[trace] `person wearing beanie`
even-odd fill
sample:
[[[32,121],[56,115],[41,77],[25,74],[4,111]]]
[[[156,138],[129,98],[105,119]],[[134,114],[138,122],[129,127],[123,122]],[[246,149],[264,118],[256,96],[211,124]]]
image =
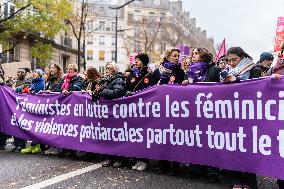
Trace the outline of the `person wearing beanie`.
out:
[[[39,93],[40,91],[44,91],[45,87],[45,81],[43,77],[44,73],[41,69],[37,69],[33,71],[33,77],[31,85],[30,84],[29,88],[24,88],[23,93],[30,93],[34,94],[35,93]],[[23,154],[29,154],[27,153],[37,154],[41,153],[42,149],[41,144],[32,143],[30,147],[21,150],[22,155]]]
[[[31,93],[37,93],[41,91],[44,91],[45,87],[45,81],[43,77],[44,73],[41,69],[35,69],[33,73],[33,77],[32,82],[29,88]]]
[[[267,52],[263,52],[260,56],[260,58],[258,62],[256,64],[251,71],[251,74],[250,79],[255,78],[262,77],[266,76],[271,75],[269,69],[270,71],[270,68],[274,59],[273,55],[271,53]]]
[[[127,93],[126,91],[126,96],[130,96],[134,93],[141,91],[155,84],[152,73],[149,69],[148,67],[149,61],[149,57],[147,53],[141,53],[135,56],[135,61],[130,71],[130,75],[127,77],[126,82],[126,87]],[[131,166],[133,170],[143,171],[147,169],[149,162],[147,159],[136,159],[135,165]]]
[[[152,77],[152,72],[150,72],[148,68],[149,60],[149,56],[145,53],[141,53],[135,56],[135,61],[131,69],[130,74],[127,78],[126,83],[127,94],[129,95],[134,92],[142,90],[146,88],[155,84]]]

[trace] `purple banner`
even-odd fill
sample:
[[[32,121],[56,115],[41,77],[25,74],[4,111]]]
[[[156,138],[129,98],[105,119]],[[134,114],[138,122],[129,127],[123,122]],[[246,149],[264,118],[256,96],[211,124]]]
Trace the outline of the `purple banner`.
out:
[[[95,105],[88,94],[74,93],[66,96],[61,94],[43,94],[37,95],[25,94],[16,94],[6,86],[0,86],[0,118],[1,131],[8,134],[50,145],[64,148],[98,153],[132,157],[175,161],[207,165],[226,169],[256,173],[265,176],[270,176],[284,179],[284,80],[266,79],[255,80],[232,84],[197,84],[185,86],[172,85],[162,86],[156,86],[134,96],[113,100],[101,100]]]

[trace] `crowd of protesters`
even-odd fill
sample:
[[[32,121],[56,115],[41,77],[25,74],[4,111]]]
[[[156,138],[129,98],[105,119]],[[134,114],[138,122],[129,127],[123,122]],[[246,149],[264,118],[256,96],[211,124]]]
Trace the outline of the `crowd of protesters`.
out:
[[[90,68],[85,71],[83,75],[79,75],[77,66],[74,64],[70,64],[66,67],[67,73],[63,74],[59,65],[55,64],[51,64],[48,68],[48,73],[44,73],[40,68],[33,71],[33,77],[28,79],[26,74],[31,71],[26,68],[20,68],[17,73],[17,77],[14,81],[9,77],[5,82],[5,73],[0,66],[0,83],[5,83],[13,89],[17,93],[24,93],[59,92],[66,95],[73,91],[77,91],[86,92],[92,95],[92,100],[97,101],[101,99],[106,99],[110,100],[119,98],[125,96],[130,96],[135,93],[154,85],[167,85],[174,84],[189,85],[196,82],[223,82],[227,84],[244,80],[274,75],[272,76],[279,80],[284,73],[284,63],[283,58],[280,54],[274,67],[271,66],[274,58],[271,53],[265,52],[260,55],[259,61],[255,63],[249,54],[239,47],[231,47],[228,51],[226,55],[222,56],[216,63],[213,60],[213,56],[206,48],[193,48],[190,56],[185,57],[180,64],[180,50],[176,48],[169,48],[163,54],[159,67],[152,72],[148,67],[150,57],[145,53],[138,54],[135,58],[135,63],[124,73],[119,72],[117,63],[107,63],[105,67],[105,72],[102,76],[95,68]],[[28,148],[26,145],[27,141],[14,137],[14,144],[13,152],[19,152],[25,154],[29,153],[36,154],[43,152],[47,154],[62,155],[79,154],[72,150],[44,146],[46,145],[33,143]],[[132,161],[132,169],[143,171],[149,167],[149,160],[145,159],[132,159],[121,157],[107,155],[102,155],[104,160],[101,165],[106,166],[120,167]],[[212,167],[188,164],[187,168],[192,175],[207,175],[210,182],[217,182],[221,169]],[[240,175],[242,183],[233,186],[233,188],[257,188],[256,174],[236,172],[235,175]],[[180,164],[177,162],[159,161],[156,168],[158,172],[174,175],[179,174]],[[0,132],[0,150],[5,150],[6,140],[10,137]],[[283,183],[279,179],[278,183],[280,187],[283,187]],[[86,154],[84,151],[80,154]]]

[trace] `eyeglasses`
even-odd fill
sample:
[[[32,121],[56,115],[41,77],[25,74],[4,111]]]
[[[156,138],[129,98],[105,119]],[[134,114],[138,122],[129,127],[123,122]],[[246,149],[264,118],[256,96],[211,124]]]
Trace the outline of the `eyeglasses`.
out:
[[[111,67],[106,67],[105,69],[110,71],[114,69]]]

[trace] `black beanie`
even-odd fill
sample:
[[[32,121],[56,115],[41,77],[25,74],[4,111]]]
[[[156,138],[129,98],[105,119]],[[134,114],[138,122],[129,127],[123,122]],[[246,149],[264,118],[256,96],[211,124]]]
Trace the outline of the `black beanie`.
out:
[[[135,59],[137,58],[141,60],[143,64],[143,65],[147,66],[149,62],[149,56],[145,53],[141,53],[137,55],[136,54]]]

